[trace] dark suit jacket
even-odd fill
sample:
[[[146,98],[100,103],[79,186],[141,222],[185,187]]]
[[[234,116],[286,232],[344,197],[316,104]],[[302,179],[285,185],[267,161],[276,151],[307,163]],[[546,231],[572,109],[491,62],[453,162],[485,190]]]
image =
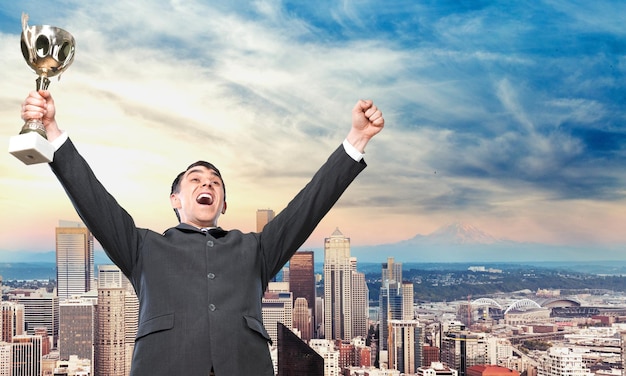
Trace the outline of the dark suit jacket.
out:
[[[274,375],[268,345],[270,339],[262,323],[261,305],[263,293],[272,277],[283,267],[302,244],[356,176],[366,167],[364,162],[356,163],[340,146],[305,187],[260,233],[243,233],[237,230],[225,231],[220,229],[213,235],[203,233],[193,226],[181,224],[160,234],[150,230],[136,227],[132,218],[103,187],[68,139],[56,152],[51,166],[80,216],[112,260],[132,282],[140,302],[139,323],[134,352],[131,374],[145,376],[167,375],[206,376],[213,366],[216,376]]]

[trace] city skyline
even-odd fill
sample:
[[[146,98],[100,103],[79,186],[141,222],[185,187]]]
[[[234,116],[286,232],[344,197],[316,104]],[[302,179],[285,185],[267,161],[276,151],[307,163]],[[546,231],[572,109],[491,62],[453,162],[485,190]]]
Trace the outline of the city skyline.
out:
[[[387,128],[369,144],[365,158],[369,165],[312,234],[302,249],[319,248],[337,226],[352,239],[352,247],[392,243],[431,233],[446,224],[460,221],[473,224],[500,239],[559,245],[613,246],[626,244],[623,153],[624,144],[625,40],[621,20],[626,4],[603,1],[584,3],[544,1],[530,5],[496,1],[476,4],[363,1],[358,3],[233,2],[204,5],[200,2],[148,1],[111,5],[62,1],[53,4],[39,0],[5,4],[0,11],[0,43],[4,90],[0,94],[1,133],[5,142],[20,130],[19,104],[34,87],[35,75],[27,68],[18,47],[22,12],[30,14],[29,25],[49,24],[68,29],[77,40],[76,59],[60,81],[53,79],[50,87],[58,108],[57,118],[104,184],[140,225],[162,232],[177,221],[168,202],[169,187],[174,176],[194,160],[205,159],[219,166],[228,187],[228,212],[219,219],[221,227],[255,231],[255,210],[271,207],[278,214],[348,133],[351,108],[358,98],[372,98],[385,114]],[[0,251],[43,252],[54,250],[54,228],[58,220],[79,220],[68,199],[47,165],[25,166],[6,152],[0,156],[1,185]]]

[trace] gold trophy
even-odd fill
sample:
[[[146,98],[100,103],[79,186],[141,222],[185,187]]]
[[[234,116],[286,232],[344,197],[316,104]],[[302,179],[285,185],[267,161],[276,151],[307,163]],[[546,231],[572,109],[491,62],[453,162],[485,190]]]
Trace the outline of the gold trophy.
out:
[[[21,52],[24,58],[31,69],[37,74],[36,85],[37,90],[47,90],[50,82],[49,77],[57,76],[67,69],[74,59],[75,47],[75,40],[69,32],[56,27],[45,25],[40,25],[28,27],[28,15],[23,12],[22,17]],[[26,164],[47,163],[52,161],[54,150],[53,146],[48,142],[45,129],[40,118],[26,121],[19,135],[10,138],[9,147],[9,152]]]

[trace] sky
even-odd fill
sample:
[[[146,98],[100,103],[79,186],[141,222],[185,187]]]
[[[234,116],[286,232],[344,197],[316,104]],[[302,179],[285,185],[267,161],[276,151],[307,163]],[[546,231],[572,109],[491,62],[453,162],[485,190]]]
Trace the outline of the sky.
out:
[[[49,88],[56,102],[58,124],[66,131],[104,185],[134,218],[137,225],[161,232],[177,223],[168,199],[171,180],[189,164],[201,159],[214,163],[221,171],[227,186],[228,209],[218,222],[223,228],[255,231],[256,209],[281,211],[350,131],[352,106],[360,99],[372,99],[385,116],[385,129],[367,144],[365,159],[368,165],[302,247],[320,248],[337,227],[356,246],[399,242],[455,222],[468,223],[499,239],[559,245],[626,245],[625,153],[626,137],[626,3],[618,1],[422,1],[416,0],[224,1],[138,0],[125,2],[24,0],[3,2],[0,11],[0,134],[4,144],[21,130],[20,104],[35,86],[35,77],[20,53],[21,13],[29,13],[29,25],[49,24],[68,30],[77,41],[75,60],[59,79],[53,78]],[[39,252],[54,250],[54,229],[60,220],[80,220],[47,165],[25,165],[6,152],[0,156],[0,251]]]

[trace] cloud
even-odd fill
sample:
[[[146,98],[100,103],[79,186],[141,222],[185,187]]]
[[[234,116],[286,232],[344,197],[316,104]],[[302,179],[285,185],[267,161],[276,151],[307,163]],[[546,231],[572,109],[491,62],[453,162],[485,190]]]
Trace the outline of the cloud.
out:
[[[431,2],[323,1],[314,3],[272,0],[219,2],[144,0],[116,4],[69,1],[50,3],[35,0],[20,4],[7,3],[0,11],[0,59],[5,73],[0,97],[1,133],[6,138],[20,130],[19,106],[36,79],[22,60],[17,46],[22,9],[30,14],[30,24],[50,23],[72,31],[78,43],[75,64],[50,86],[58,106],[58,118],[103,181],[142,223],[162,229],[172,224],[165,193],[172,177],[193,160],[208,159],[220,167],[229,185],[229,226],[252,228],[255,208],[272,206],[278,212],[349,132],[351,106],[360,98],[373,98],[386,116],[386,129],[368,146],[366,156],[369,167],[336,206],[342,215],[349,212],[351,227],[375,208],[388,225],[403,229],[407,239],[424,226],[437,227],[432,222],[450,223],[459,216],[489,223],[507,222],[520,235],[521,222],[544,236],[552,228],[564,242],[570,239],[560,225],[549,223],[539,206],[569,213],[568,206],[580,204],[595,214],[584,224],[568,219],[577,232],[588,227],[588,238],[607,238],[597,227],[609,229],[624,204],[624,75],[626,69],[619,4],[604,1],[581,4],[562,1],[543,1],[531,4],[504,2]],[[8,176],[2,208],[18,210],[11,199],[37,194],[33,179],[55,184],[47,168],[25,168],[6,156],[0,159],[1,176]],[[74,214],[68,205],[52,216],[68,218]],[[54,191],[50,199],[66,200],[61,192]],[[609,202],[615,212],[601,214]],[[34,218],[42,208],[26,210]],[[323,223],[325,229],[342,225]]]

